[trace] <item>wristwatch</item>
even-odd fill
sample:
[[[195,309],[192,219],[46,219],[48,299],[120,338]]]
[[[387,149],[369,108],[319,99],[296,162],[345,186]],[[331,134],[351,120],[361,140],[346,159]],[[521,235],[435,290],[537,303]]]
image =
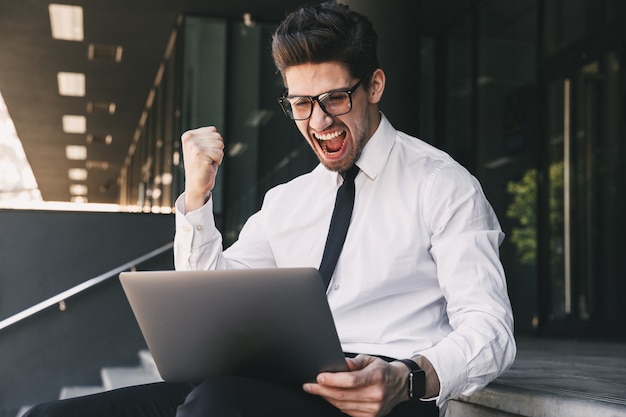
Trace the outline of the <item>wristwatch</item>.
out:
[[[409,368],[409,372],[407,380],[407,389],[410,400],[422,398],[425,394],[426,387],[425,386],[425,371],[418,366],[417,363],[410,359],[400,359],[399,361],[405,364]]]

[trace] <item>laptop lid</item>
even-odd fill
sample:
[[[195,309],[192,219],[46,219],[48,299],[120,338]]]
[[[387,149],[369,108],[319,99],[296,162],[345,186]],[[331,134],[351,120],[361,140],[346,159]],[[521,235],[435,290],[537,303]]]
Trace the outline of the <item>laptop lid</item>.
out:
[[[199,382],[211,376],[238,376],[262,378],[289,384],[299,384],[314,380],[318,372],[347,370],[344,357],[319,272],[313,268],[280,268],[213,271],[145,271],[120,273],[120,280],[144,338],[164,381]]]

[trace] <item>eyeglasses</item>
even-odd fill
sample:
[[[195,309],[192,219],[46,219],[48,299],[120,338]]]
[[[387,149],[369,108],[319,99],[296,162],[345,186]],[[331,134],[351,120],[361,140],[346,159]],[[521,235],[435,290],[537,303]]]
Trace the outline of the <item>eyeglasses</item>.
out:
[[[321,109],[329,116],[338,116],[346,114],[350,112],[352,108],[352,95],[361,84],[363,80],[359,80],[352,88],[335,90],[314,96],[281,96],[278,100],[286,116],[293,120],[305,120],[311,117],[313,111],[314,101],[317,101]]]

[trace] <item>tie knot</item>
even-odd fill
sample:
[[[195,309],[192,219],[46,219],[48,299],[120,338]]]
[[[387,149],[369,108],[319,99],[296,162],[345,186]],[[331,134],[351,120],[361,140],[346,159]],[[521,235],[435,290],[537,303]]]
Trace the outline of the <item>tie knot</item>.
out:
[[[353,182],[355,178],[359,171],[359,167],[355,164],[354,163],[347,171],[341,172],[341,176],[343,177],[345,183],[347,181]]]

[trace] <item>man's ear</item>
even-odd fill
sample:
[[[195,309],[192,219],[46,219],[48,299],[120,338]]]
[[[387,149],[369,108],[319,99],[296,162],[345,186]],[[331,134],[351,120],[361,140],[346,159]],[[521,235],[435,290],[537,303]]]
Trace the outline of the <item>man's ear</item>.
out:
[[[381,99],[384,91],[386,78],[383,70],[379,68],[372,74],[370,85],[368,93],[368,98],[369,102],[373,104],[377,104]]]

